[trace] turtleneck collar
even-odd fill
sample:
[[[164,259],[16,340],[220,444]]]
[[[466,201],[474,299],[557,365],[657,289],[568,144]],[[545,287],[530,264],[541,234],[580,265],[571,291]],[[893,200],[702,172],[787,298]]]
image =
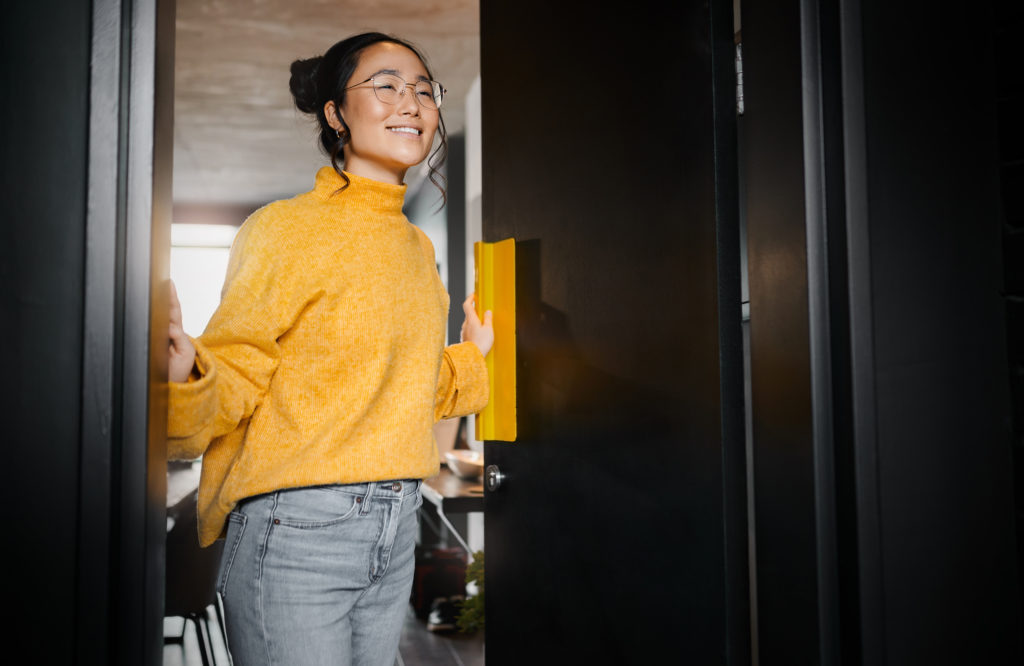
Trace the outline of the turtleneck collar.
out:
[[[324,166],[317,172],[314,191],[322,199],[330,203],[339,203],[366,207],[368,211],[379,214],[401,214],[407,185],[395,185],[374,180],[344,171],[350,182],[346,189],[338,191],[346,184],[339,174],[330,166]]]

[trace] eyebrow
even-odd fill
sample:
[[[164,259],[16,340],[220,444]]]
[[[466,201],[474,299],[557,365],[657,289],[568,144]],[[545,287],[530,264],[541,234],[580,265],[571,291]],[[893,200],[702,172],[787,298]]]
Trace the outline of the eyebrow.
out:
[[[371,75],[370,78],[371,78],[380,74],[389,74],[393,75],[400,76],[399,70],[389,69],[381,69]],[[423,81],[428,82],[432,80],[427,77],[423,75],[420,75],[415,78],[419,81]]]

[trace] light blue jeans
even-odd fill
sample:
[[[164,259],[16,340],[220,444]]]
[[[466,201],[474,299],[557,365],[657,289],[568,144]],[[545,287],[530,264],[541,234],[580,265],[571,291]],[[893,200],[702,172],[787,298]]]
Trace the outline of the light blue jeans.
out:
[[[218,586],[223,599],[229,647],[235,666],[393,666],[411,593],[418,509],[422,502],[419,479],[282,490],[243,501],[230,515]]]

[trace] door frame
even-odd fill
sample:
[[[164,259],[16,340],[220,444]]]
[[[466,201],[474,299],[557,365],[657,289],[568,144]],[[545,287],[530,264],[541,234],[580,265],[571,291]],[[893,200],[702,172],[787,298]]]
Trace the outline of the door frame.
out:
[[[93,4],[90,73],[90,100],[84,296],[81,455],[78,513],[79,551],[75,651],[80,663],[158,663],[162,660],[166,510],[166,345],[173,136],[174,0],[95,0]]]

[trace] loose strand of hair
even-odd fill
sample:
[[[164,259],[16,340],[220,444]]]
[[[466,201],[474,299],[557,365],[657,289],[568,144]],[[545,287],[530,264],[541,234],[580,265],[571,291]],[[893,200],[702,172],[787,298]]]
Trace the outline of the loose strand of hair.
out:
[[[445,164],[448,154],[448,145],[446,128],[444,124],[443,117],[439,115],[440,141],[437,147],[428,158],[429,178],[432,184],[439,190],[441,197],[441,201],[438,207],[434,212],[437,213],[447,205],[447,185],[448,181],[445,175],[440,172],[439,168]]]
[[[330,159],[333,168],[343,180],[344,184],[332,194],[338,194],[344,191],[351,183],[350,178],[344,173],[342,164],[339,159],[339,155],[343,155],[343,148],[344,142],[339,138],[334,144],[330,152]]]

